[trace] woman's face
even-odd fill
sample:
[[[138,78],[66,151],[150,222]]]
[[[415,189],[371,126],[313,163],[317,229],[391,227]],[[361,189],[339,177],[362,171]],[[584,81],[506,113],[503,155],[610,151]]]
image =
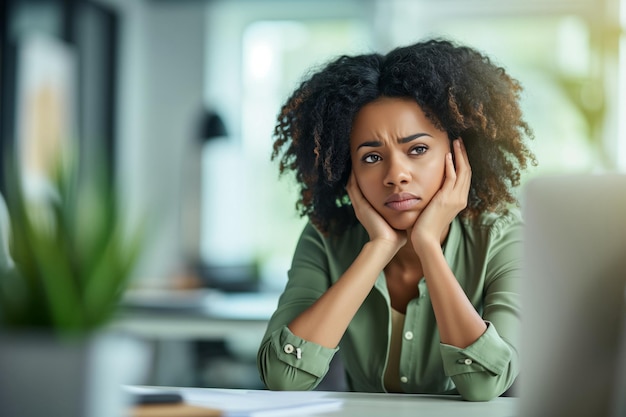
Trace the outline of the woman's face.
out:
[[[351,159],[355,178],[364,196],[392,227],[399,230],[409,229],[440,188],[444,179],[446,154],[450,151],[450,143],[446,132],[436,128],[425,115],[417,103],[410,99],[381,97],[363,107],[357,114],[353,123],[350,139]]]

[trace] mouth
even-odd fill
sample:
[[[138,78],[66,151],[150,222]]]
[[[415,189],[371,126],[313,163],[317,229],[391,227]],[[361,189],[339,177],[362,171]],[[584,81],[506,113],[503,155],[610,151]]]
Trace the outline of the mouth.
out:
[[[385,206],[393,210],[400,211],[410,210],[418,204],[422,199],[410,193],[397,193],[389,196],[385,202]]]

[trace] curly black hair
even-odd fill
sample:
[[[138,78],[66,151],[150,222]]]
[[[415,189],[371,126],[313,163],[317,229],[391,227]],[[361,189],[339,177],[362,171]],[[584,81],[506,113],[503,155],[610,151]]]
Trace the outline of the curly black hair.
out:
[[[279,172],[293,171],[301,190],[296,206],[301,216],[307,216],[322,233],[339,232],[356,221],[345,187],[351,171],[350,144],[349,139],[353,121],[358,111],[365,105],[380,97],[408,97],[414,99],[434,125],[447,133],[450,139],[463,138],[472,169],[472,179],[467,208],[460,215],[471,217],[485,211],[502,212],[508,204],[518,204],[513,189],[520,185],[521,173],[529,163],[536,165],[535,158],[525,141],[533,138],[532,130],[523,118],[519,103],[522,88],[520,83],[476,49],[443,39],[431,39],[411,45],[397,48],[385,55],[375,53],[353,56],[340,56],[304,80],[283,105],[275,126],[272,159],[280,158]]]

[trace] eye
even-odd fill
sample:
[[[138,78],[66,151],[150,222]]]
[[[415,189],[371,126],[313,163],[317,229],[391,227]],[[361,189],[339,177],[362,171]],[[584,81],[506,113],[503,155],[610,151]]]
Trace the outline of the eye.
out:
[[[365,155],[362,159],[363,162],[370,163],[374,163],[382,160],[382,159],[379,155],[375,154],[367,154],[369,155]]]
[[[410,154],[415,155],[421,155],[425,153],[428,149],[428,147],[424,145],[418,145],[410,149]]]

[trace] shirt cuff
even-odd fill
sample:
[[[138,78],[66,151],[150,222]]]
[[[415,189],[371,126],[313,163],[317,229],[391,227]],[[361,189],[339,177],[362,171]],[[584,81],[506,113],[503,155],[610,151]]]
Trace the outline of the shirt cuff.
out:
[[[483,372],[486,370],[495,375],[499,375],[506,371],[512,358],[513,351],[506,342],[500,337],[495,328],[490,322],[484,322],[488,325],[486,331],[471,345],[463,349],[453,346],[441,343],[440,346],[443,362],[445,374],[451,377],[459,374],[471,372]]]
[[[272,333],[271,338],[278,359],[291,366],[309,373],[319,378],[324,376],[328,371],[330,362],[339,348],[330,349],[312,342],[307,341],[293,334],[286,325]]]

